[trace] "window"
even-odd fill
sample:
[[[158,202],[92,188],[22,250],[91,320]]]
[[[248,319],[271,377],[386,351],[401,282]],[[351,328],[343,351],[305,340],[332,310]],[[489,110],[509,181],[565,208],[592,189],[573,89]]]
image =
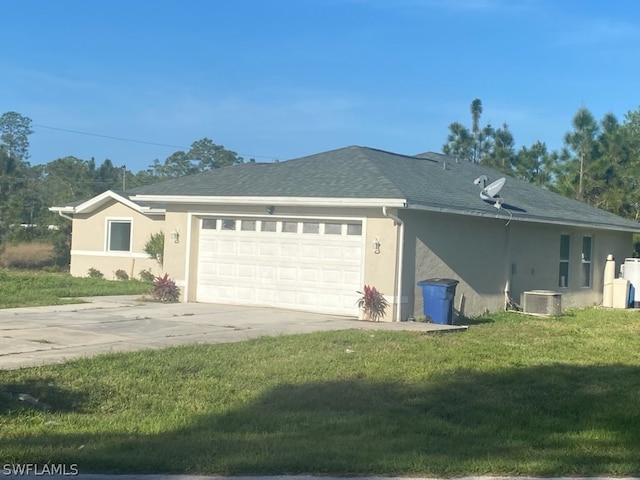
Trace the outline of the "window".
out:
[[[584,236],[582,241],[581,276],[581,286],[586,288],[591,287],[592,267],[591,259],[592,257],[592,236]]]
[[[256,221],[254,220],[242,220],[241,223],[241,230],[244,231],[255,231],[256,229]]]
[[[298,222],[287,221],[283,221],[282,224],[282,232],[291,233],[297,233]]]
[[[222,230],[235,230],[236,228],[236,220],[229,219],[225,219],[223,220],[222,221]]]
[[[342,228],[342,224],[338,223],[325,223],[325,231],[324,229],[325,234],[330,235],[341,235]]]
[[[303,233],[308,234],[319,234],[320,226],[321,225],[317,222],[303,222]]]
[[[347,224],[347,235],[354,235],[358,236],[362,235],[362,224],[360,223],[350,223],[352,224]]]
[[[211,229],[215,230],[217,227],[217,221],[216,219],[212,219],[208,218],[210,219],[203,219],[202,222],[202,229]]]
[[[108,251],[122,251],[127,252],[131,251],[131,220],[113,220],[108,222]]]
[[[263,220],[262,222],[261,220],[261,231],[266,232],[276,232],[276,221],[267,220]]]
[[[560,250],[559,273],[559,287],[566,288],[569,282],[569,269],[570,247],[571,239],[570,235],[561,235],[560,240]]]

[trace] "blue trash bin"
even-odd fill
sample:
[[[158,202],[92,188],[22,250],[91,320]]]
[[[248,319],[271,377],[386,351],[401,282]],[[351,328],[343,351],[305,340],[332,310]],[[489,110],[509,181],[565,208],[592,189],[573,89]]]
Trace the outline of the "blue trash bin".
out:
[[[424,308],[423,307],[424,315],[432,320],[436,324],[453,324],[453,303],[455,296],[456,285],[460,282],[457,280],[445,278],[433,278],[418,282],[417,285],[421,287],[422,291]]]

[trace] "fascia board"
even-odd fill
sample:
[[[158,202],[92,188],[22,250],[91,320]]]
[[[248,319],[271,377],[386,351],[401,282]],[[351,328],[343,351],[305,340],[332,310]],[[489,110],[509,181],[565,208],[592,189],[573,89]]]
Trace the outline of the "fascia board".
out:
[[[533,223],[557,225],[604,230],[640,233],[640,222],[637,227],[595,222],[581,222],[572,220],[538,216],[526,216],[514,215],[511,217],[507,214],[497,211],[493,213],[484,212],[477,210],[456,209],[454,208],[421,204],[418,205],[414,204],[407,208],[418,210],[422,210],[442,213],[446,213],[510,221],[527,222]]]
[[[97,196],[92,198],[81,204],[76,206],[75,213],[89,212],[100,206],[108,200],[112,199],[125,205],[137,211],[141,211],[140,206],[129,200],[119,195],[112,191],[108,190]]]
[[[61,207],[57,207],[53,206],[55,207],[49,207],[48,210],[52,212],[72,213],[75,213],[75,208],[73,207],[67,206]]]
[[[390,198],[348,198],[338,197],[334,198],[330,197],[279,197],[273,196],[263,197],[241,196],[234,197],[230,196],[201,196],[179,195],[172,196],[162,195],[136,195],[131,198],[137,201],[152,202],[159,202],[169,204],[205,204],[228,205],[237,205],[312,206],[366,207],[379,207],[383,206],[392,207],[398,207],[403,208],[406,204],[406,199]]]
[[[91,199],[84,203],[77,206],[74,213],[81,213],[86,211],[88,213],[92,211],[110,199],[112,199],[129,207],[134,210],[144,214],[164,214],[165,210],[161,208],[144,207],[114,192],[109,190]]]
[[[85,202],[74,207],[70,206],[56,207],[50,207],[49,210],[53,212],[59,212],[72,214],[83,213],[89,213],[91,212],[110,199],[111,199],[123,204],[140,213],[150,215],[161,215],[165,214],[165,208],[157,208],[140,205],[114,192],[109,190],[88,200]]]

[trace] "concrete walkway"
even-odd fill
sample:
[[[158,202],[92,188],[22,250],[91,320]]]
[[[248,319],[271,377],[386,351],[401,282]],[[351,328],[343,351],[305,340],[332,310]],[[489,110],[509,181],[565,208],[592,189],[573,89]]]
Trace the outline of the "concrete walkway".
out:
[[[110,352],[128,351],[193,343],[218,343],[235,342],[263,336],[349,329],[410,330],[433,332],[465,330],[466,327],[410,322],[364,322],[353,318],[267,308],[195,303],[165,304],[142,301],[138,296],[90,297],[85,304],[7,309],[0,310],[0,369],[11,369],[63,362],[68,359]]]

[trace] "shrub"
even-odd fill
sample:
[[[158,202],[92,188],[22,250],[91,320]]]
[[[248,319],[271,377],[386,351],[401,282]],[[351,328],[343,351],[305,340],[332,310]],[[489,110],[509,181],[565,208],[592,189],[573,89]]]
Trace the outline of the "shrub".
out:
[[[149,270],[142,270],[139,272],[139,276],[141,280],[141,281],[150,283],[154,282],[155,278],[155,275]]]
[[[363,292],[357,292],[362,295],[357,302],[358,307],[364,312],[364,318],[367,320],[376,322],[385,316],[385,312],[389,304],[382,294],[376,288],[365,285]]]
[[[164,303],[176,303],[179,299],[180,291],[173,280],[170,279],[167,273],[163,277],[157,276],[154,281],[154,285],[152,293],[154,298]]]
[[[163,262],[164,243],[165,237],[163,232],[159,232],[159,233],[151,235],[150,238],[143,247],[143,251],[148,254],[152,258],[157,261],[160,266],[162,266]]]
[[[92,267],[88,269],[88,276],[91,278],[104,278],[104,274],[98,270]]]
[[[115,276],[117,280],[121,280],[125,281],[129,279],[129,275],[124,270],[120,269],[119,269],[115,271]]]

